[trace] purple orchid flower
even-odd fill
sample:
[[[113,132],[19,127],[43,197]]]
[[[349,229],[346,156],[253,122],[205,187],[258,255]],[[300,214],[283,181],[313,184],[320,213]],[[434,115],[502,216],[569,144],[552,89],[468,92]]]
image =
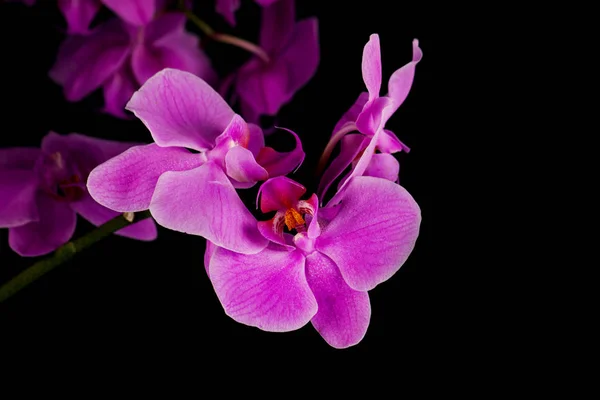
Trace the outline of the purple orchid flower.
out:
[[[217,13],[221,14],[225,19],[231,26],[236,26],[235,13],[239,9],[241,2],[240,0],[216,0],[216,9]],[[255,0],[258,4],[264,7],[268,6],[280,0]]]
[[[165,69],[148,80],[133,96],[127,106],[149,129],[155,143],[133,148],[99,166],[89,175],[88,188],[93,198],[101,204],[116,211],[138,211],[148,209],[159,224],[170,229],[203,236],[222,247],[244,253],[257,253],[267,245],[267,241],[259,232],[254,218],[239,198],[234,188],[247,188],[271,176],[286,175],[303,162],[304,154],[298,136],[290,131],[296,140],[297,147],[289,153],[279,153],[265,145],[262,130],[256,125],[248,124],[228,106],[222,97],[200,78],[184,71]]]
[[[227,92],[229,84],[234,84],[236,93],[239,99],[242,114],[248,122],[258,123],[260,115],[276,115],[282,106],[290,101],[295,93],[307,83],[315,73],[319,62],[318,22],[316,18],[310,18],[295,22],[295,0],[281,0],[276,3],[262,9],[262,21],[259,44],[269,57],[268,62],[257,56],[252,58],[233,75],[228,78],[223,86],[221,93]]]
[[[381,58],[379,36],[373,33],[364,48],[362,64],[362,76],[368,91],[361,93],[354,105],[345,113],[335,127],[331,138],[324,152],[322,161],[326,161],[337,142],[341,141],[341,149],[338,156],[325,171],[319,185],[318,194],[323,197],[332,183],[352,163],[352,171],[355,171],[360,159],[364,158],[361,170],[353,175],[375,176],[394,181],[398,181],[399,166],[398,162],[391,153],[411,150],[399,140],[394,133],[384,128],[387,121],[405,100],[410,90],[414,77],[416,64],[422,59],[422,52],[418,45],[418,40],[413,40],[413,57],[412,61],[394,72],[388,81],[388,95],[379,97],[382,78]],[[339,183],[341,184],[348,179],[349,175]],[[374,154],[377,149],[380,153]],[[351,134],[356,131],[360,133]]]
[[[116,14],[124,21],[132,25],[141,27],[149,23],[153,19],[154,13],[162,7],[163,0],[129,0],[125,1],[121,0],[58,0],[58,6],[64,17],[67,23],[67,32],[70,34],[85,34],[89,33],[88,27],[103,4]]]
[[[119,214],[96,203],[86,191],[85,183],[89,172],[97,165],[131,147],[134,143],[117,142],[88,137],[78,134],[61,135],[51,132],[42,139],[41,149],[23,147],[0,149],[0,227],[9,229],[9,245],[14,251],[23,256],[39,256],[53,251],[70,240],[75,230],[77,213],[97,227]],[[141,240],[154,240],[157,235],[156,225],[150,218],[131,225],[116,232],[120,235]]]
[[[103,88],[105,104],[104,111],[117,117],[126,118],[124,107],[136,89],[150,77],[166,67],[170,67],[188,71],[203,78],[212,84],[217,76],[212,69],[208,58],[198,46],[198,37],[185,31],[186,16],[182,13],[170,12],[161,15],[144,26],[137,28],[118,19],[111,20],[96,28],[88,35],[74,35],[67,38],[60,47],[56,62],[50,72],[50,78],[63,87],[65,96],[68,101],[79,101],[101,87]]]
[[[418,205],[409,193],[399,185],[380,178],[363,176],[353,178],[337,204],[319,209],[317,196],[313,194],[308,200],[299,200],[306,190],[303,186],[285,177],[278,177],[266,181],[259,190],[260,207],[263,212],[277,211],[271,220],[258,223],[260,231],[271,243],[259,253],[250,255],[236,253],[208,242],[205,256],[205,266],[217,295],[226,313],[238,322],[268,331],[281,332],[299,329],[310,321],[328,344],[336,348],[344,348],[357,344],[365,335],[370,319],[370,300],[367,292],[394,275],[410,255],[418,236],[421,217]],[[296,234],[284,233],[284,224],[288,230]]]

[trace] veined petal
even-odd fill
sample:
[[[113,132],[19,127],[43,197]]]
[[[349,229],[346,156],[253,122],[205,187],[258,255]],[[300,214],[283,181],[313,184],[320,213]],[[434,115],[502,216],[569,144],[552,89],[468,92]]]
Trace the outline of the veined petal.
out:
[[[305,156],[300,139],[296,133],[288,129],[280,128],[292,134],[294,137],[296,144],[294,149],[289,152],[278,152],[269,147],[263,147],[258,154],[257,161],[260,165],[268,171],[270,177],[284,176],[298,168],[304,160]]]
[[[201,151],[212,148],[214,141],[228,125],[234,115],[233,111],[221,96],[204,81],[200,78],[188,72],[166,68],[147,80],[141,88],[133,95],[126,108],[134,113],[149,129],[156,143],[160,146],[181,146]]]
[[[112,210],[122,212],[130,211],[134,212],[148,209],[159,177],[167,171],[180,171],[192,169],[200,165],[202,161],[198,156],[182,148],[172,147],[164,148],[154,144],[136,146],[131,148],[95,168],[90,174],[87,181],[87,189],[93,199],[102,205]]]
[[[88,29],[90,24],[99,10],[101,6],[100,0],[58,0],[58,6],[64,17],[67,23],[67,34],[83,34],[88,33]]]
[[[75,230],[76,222],[76,215],[67,202],[56,201],[43,193],[39,193],[37,199],[37,203],[39,211],[39,220],[16,227],[9,228],[9,246],[17,253],[22,256],[39,256],[49,253],[53,251],[70,240]]]
[[[23,225],[39,219],[38,209],[36,201],[36,195],[38,187],[38,181],[34,170],[17,169],[7,170],[0,167],[0,228],[8,228]]]
[[[318,306],[318,311],[311,321],[313,325],[330,346],[337,348],[346,348],[357,344],[363,339],[369,325],[371,312],[369,297],[367,292],[354,290],[347,285],[335,264],[326,256],[316,251],[306,258],[306,275],[308,283],[316,298]]]
[[[299,251],[288,251],[275,244],[271,244],[258,254],[246,255],[232,252],[221,248],[216,251],[211,259],[209,273],[216,293],[226,313],[237,322],[256,327],[265,331],[280,332],[296,330],[305,325],[317,313],[317,302],[306,280],[304,269],[305,259]]]
[[[382,80],[382,73],[381,56],[379,35],[375,34],[372,34],[368,43],[364,46],[362,64],[362,71],[363,79],[369,93],[369,102],[379,97]]]
[[[378,140],[377,147],[382,153],[394,153],[402,151],[410,152],[410,148],[403,143],[398,139],[394,133],[386,129],[384,129]]]
[[[257,222],[240,199],[231,183],[221,168],[210,162],[192,170],[177,172],[173,171],[167,172],[160,176],[150,206],[150,210],[157,223],[167,228],[186,233],[202,236],[219,246],[241,253],[250,254],[259,252],[267,245],[267,241],[260,233],[257,228]]]
[[[78,101],[90,94],[99,87],[121,67],[129,54],[129,35],[119,20],[111,20],[96,28],[91,34],[83,36],[78,35],[70,36],[60,45],[55,63],[49,73],[52,80],[63,86],[65,96],[68,101]]]
[[[399,164],[395,157],[391,154],[377,153],[379,154],[374,154],[363,175],[364,176],[369,176],[381,178],[394,182],[398,181],[399,173]]]
[[[120,213],[111,210],[97,203],[88,194],[79,200],[70,204],[73,210],[95,226],[99,226],[118,216]],[[150,241],[156,239],[157,235],[157,229],[153,219],[147,218],[115,232],[115,234],[135,239],[146,241]]]
[[[225,158],[226,171],[227,175],[239,182],[255,182],[267,180],[269,176],[267,171],[257,163],[252,154],[249,150],[241,146],[235,146],[228,151]]]
[[[422,58],[422,50],[420,49],[418,39],[413,39],[413,57],[412,61],[394,72],[390,78],[388,84],[388,92],[387,96],[392,99],[393,107],[389,110],[393,114],[404,101],[408,95],[414,79],[415,69],[417,64]]]
[[[292,251],[296,249],[296,247],[286,243],[285,235],[283,232],[284,216],[284,212],[278,212],[273,218],[267,221],[259,221],[257,226],[261,234],[267,239],[286,248],[287,250]]]
[[[103,110],[105,112],[116,117],[126,119],[132,116],[125,114],[125,106],[139,86],[128,65],[124,65],[103,83],[104,100],[105,104]]]
[[[334,261],[348,285],[355,290],[366,291],[387,280],[403,265],[413,249],[418,236],[421,217],[419,206],[408,192],[401,186],[389,181],[379,178],[359,176],[351,179],[341,197],[341,203],[337,206],[339,210],[336,216],[323,230],[316,242],[316,248]]]
[[[120,17],[120,18],[129,23],[136,26],[142,26],[150,22],[152,19],[156,10],[156,0],[129,0],[125,1],[121,0],[102,0],[103,3]]]

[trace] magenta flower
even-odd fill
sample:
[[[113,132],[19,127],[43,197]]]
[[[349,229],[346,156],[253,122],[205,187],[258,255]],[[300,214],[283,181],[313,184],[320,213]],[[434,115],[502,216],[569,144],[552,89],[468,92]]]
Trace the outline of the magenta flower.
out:
[[[370,319],[370,300],[367,292],[394,275],[410,255],[418,235],[421,217],[418,205],[407,191],[395,183],[379,178],[362,176],[352,179],[337,204],[319,210],[317,197],[313,194],[308,200],[299,200],[305,192],[305,187],[283,176],[265,181],[260,190],[260,207],[263,212],[277,212],[271,220],[258,223],[260,231],[270,242],[266,248],[257,254],[248,255],[236,253],[212,244],[206,245],[205,264],[216,293],[226,313],[238,322],[268,331],[280,332],[298,329],[310,321],[327,343],[336,348],[344,348],[357,344],[365,335]],[[296,234],[284,233],[284,224],[288,231]]]
[[[77,213],[93,224],[98,226],[117,216],[117,212],[112,211],[94,202],[87,192],[85,185],[89,172],[97,165],[129,148],[133,143],[116,142],[83,136],[78,134],[60,135],[51,132],[42,139],[41,148],[16,148],[0,149],[0,227],[9,229],[9,245],[14,251],[23,256],[39,256],[53,251],[71,239],[75,229]],[[117,231],[116,234],[141,240],[154,240],[157,234],[155,223],[150,218]]]
[[[143,27],[134,27],[115,18],[96,28],[88,36],[76,35],[68,37],[62,44],[59,50],[56,62],[50,72],[50,77],[63,88],[67,101],[79,101],[101,87],[103,88],[105,104],[104,111],[118,117],[126,117],[124,106],[131,97],[134,91],[151,76],[166,67],[170,67],[188,71],[212,83],[216,76],[210,65],[210,60],[198,47],[198,37],[185,31],[186,18],[183,13],[164,13]]]
[[[232,26],[236,26],[235,16],[235,12],[239,9],[240,5],[240,0],[216,0],[216,11],[223,16],[228,23]],[[256,3],[264,7],[268,6],[280,0],[256,0]]]
[[[58,6],[64,16],[67,23],[67,32],[70,34],[86,34],[90,24],[103,4],[114,12],[124,21],[135,26],[143,26],[149,23],[152,19],[157,9],[160,9],[161,4],[163,0],[102,0],[58,0]]]
[[[316,72],[319,60],[318,23],[316,18],[310,18],[295,22],[295,0],[281,0],[276,3],[262,9],[262,20],[259,44],[269,57],[268,62],[256,56],[243,65],[235,75],[229,79],[235,86],[235,90],[239,98],[242,114],[249,122],[258,123],[260,115],[276,115],[282,106],[290,101],[295,93],[309,81]]]
[[[422,59],[422,52],[418,45],[418,40],[413,40],[413,60],[393,73],[388,82],[388,95],[379,97],[382,79],[381,58],[379,36],[373,33],[364,48],[362,64],[362,76],[368,91],[361,93],[354,105],[345,113],[335,127],[331,138],[324,152],[322,161],[327,159],[337,142],[341,141],[340,153],[323,174],[318,190],[319,196],[323,197],[332,183],[351,163],[354,172],[359,161],[363,156],[362,169],[352,175],[376,176],[393,181],[398,180],[399,164],[392,154],[403,150],[407,152],[411,150],[397,138],[394,133],[384,128],[386,122],[406,99],[412,85],[416,64]],[[350,134],[357,130],[359,134]],[[374,154],[377,149],[380,153]]]
[[[243,253],[255,253],[266,247],[267,241],[258,231],[255,219],[238,197],[235,188],[247,188],[262,180],[289,173],[303,161],[304,154],[297,135],[293,132],[298,147],[290,153],[279,153],[265,145],[262,130],[257,126],[245,122],[206,82],[194,75],[179,70],[165,69],[148,80],[133,96],[127,106],[148,127],[155,143],[133,148],[97,167],[89,176],[88,189],[94,199],[108,208],[118,211],[138,211],[149,209],[158,223],[170,229],[202,236],[223,247]]]

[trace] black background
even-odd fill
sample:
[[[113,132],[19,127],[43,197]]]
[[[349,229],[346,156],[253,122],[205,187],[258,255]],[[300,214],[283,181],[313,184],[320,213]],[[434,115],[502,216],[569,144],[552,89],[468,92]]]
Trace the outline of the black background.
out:
[[[363,47],[371,33],[380,33],[385,87],[389,74],[411,60],[413,38],[418,38],[425,57],[418,65],[414,83],[408,98],[387,124],[413,151],[400,154],[401,182],[421,206],[423,219],[417,245],[407,262],[393,277],[370,292],[372,315],[370,326],[362,343],[342,351],[329,347],[310,324],[295,332],[273,334],[239,324],[226,316],[203,269],[204,239],[159,228],[159,239],[150,244],[112,236],[48,274],[0,306],[0,349],[31,350],[33,355],[49,349],[59,356],[74,355],[80,360],[112,360],[112,368],[162,370],[184,361],[194,369],[224,359],[237,369],[247,369],[264,362],[283,369],[298,362],[318,362],[333,369],[345,364],[358,369],[376,368],[384,360],[395,368],[445,360],[446,355],[459,353],[465,339],[478,334],[465,326],[460,305],[463,294],[453,285],[462,269],[458,250],[449,252],[446,206],[449,164],[442,161],[451,135],[458,134],[443,114],[448,65],[460,62],[465,55],[460,48],[449,49],[452,39],[443,10],[422,2],[404,2],[401,7],[388,0],[373,0],[353,6],[344,1],[298,1],[298,17],[315,16],[319,17],[321,60],[317,74],[278,115],[276,123],[300,134],[308,158],[293,178],[314,191],[318,182],[312,172],[335,124],[364,88],[360,67]],[[30,8],[18,3],[0,4],[0,19],[2,120],[0,146],[37,146],[48,131],[73,132],[117,140],[152,141],[148,132],[139,120],[124,121],[98,112],[102,101],[100,92],[78,103],[66,103],[60,88],[46,76],[63,36],[64,22],[52,1],[42,1]],[[251,0],[245,0],[237,14],[238,26],[232,30],[212,10],[212,1],[196,10],[217,29],[255,40],[258,29],[259,7]],[[19,257],[9,249],[6,229],[0,231],[0,282],[5,282],[36,260]],[[219,72],[229,71],[249,57],[243,51],[224,44],[209,43],[206,49]],[[91,225],[79,217],[76,237],[92,229]],[[458,93],[453,101],[461,101]]]

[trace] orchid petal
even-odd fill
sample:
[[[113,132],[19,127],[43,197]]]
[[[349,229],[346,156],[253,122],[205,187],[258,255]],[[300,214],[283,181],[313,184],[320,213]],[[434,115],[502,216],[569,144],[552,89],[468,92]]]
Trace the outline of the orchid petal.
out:
[[[41,151],[39,148],[29,147],[14,147],[12,148],[6,148],[0,149],[0,170],[5,169],[22,169],[29,170],[33,169],[38,159],[41,155]]]
[[[266,331],[281,332],[296,330],[307,324],[317,311],[317,302],[306,280],[304,269],[305,259],[299,251],[290,252],[275,244],[271,244],[258,254],[244,255],[221,249],[215,251],[210,264],[210,277],[217,295],[227,315],[236,321],[247,325],[254,326]]]
[[[257,198],[260,197],[260,208],[263,213],[273,211],[286,210],[290,208],[294,208],[297,202],[306,191],[305,187],[291,179],[284,176],[279,176],[265,181],[261,186],[258,193]]]
[[[160,176],[150,206],[150,210],[157,223],[167,228],[186,233],[202,236],[220,246],[238,252],[248,254],[260,252],[267,244],[267,240],[260,234],[257,228],[257,222],[240,199],[231,183],[221,168],[211,162],[194,169],[177,172],[173,171],[167,172]]]
[[[332,135],[339,131],[343,128],[346,123],[355,123],[363,109],[368,100],[369,96],[368,92],[362,92],[359,96],[355,102],[345,114],[341,118],[335,126]]]
[[[214,254],[219,247],[215,245],[215,244],[208,240],[206,240],[206,245],[204,257],[204,262],[205,270],[210,279],[210,276],[209,271],[210,263]]]
[[[196,150],[206,150],[212,148],[215,138],[219,136],[228,125],[234,115],[233,111],[221,96],[204,81],[200,78],[188,72],[166,68],[147,80],[141,88],[133,95],[126,108],[134,113],[149,129],[156,143],[160,146],[177,146],[186,147]]]
[[[240,6],[240,0],[216,0],[216,12],[223,16],[228,23],[232,26],[236,26],[235,16],[235,12]]]
[[[294,30],[289,42],[280,58],[286,63],[288,80],[287,85],[287,96],[289,99],[314,76],[318,67],[320,55],[318,21],[316,18],[308,18],[296,23]]]
[[[99,10],[101,6],[100,0],[58,0],[58,6],[64,17],[67,23],[67,34],[83,34],[88,33],[89,26]]]
[[[378,154],[374,154],[368,166],[364,172],[363,176],[369,176],[382,178],[390,181],[395,182],[398,180],[399,172],[399,163],[393,155],[389,154],[380,153]]]
[[[368,136],[374,135],[377,131],[382,130],[389,117],[392,113],[388,111],[393,105],[389,98],[385,97],[381,97],[376,99],[367,105],[360,114],[356,121],[356,126],[360,132]]]
[[[261,15],[261,25],[259,42],[262,48],[269,54],[276,54],[286,46],[293,32],[295,23],[295,0],[282,0],[271,6],[263,7]]]
[[[394,72],[390,78],[388,84],[388,92],[387,96],[392,99],[393,106],[389,111],[393,114],[406,98],[411,88],[414,78],[416,66],[422,58],[422,51],[419,47],[419,43],[416,38],[413,42],[413,57],[412,61]]]
[[[104,100],[105,104],[103,110],[105,112],[116,117],[123,118],[131,118],[131,116],[125,113],[125,106],[135,92],[138,88],[137,81],[130,70],[130,66],[124,66],[111,77],[103,85]]]
[[[23,225],[33,221],[37,221],[39,217],[36,201],[36,195],[38,188],[38,181],[34,170],[17,169],[9,170],[0,169],[0,227],[7,228]]]
[[[336,158],[334,158],[330,165],[324,172],[319,183],[317,192],[320,198],[323,199],[332,183],[351,165],[353,160],[366,148],[370,142],[370,139],[360,134],[350,134],[342,137],[340,152]]]
[[[292,134],[295,140],[295,149],[289,152],[278,152],[269,147],[265,147],[258,153],[257,162],[268,171],[270,177],[283,176],[288,174],[298,168],[303,163],[305,156],[300,139],[296,133],[288,129],[281,128]]]
[[[402,151],[410,152],[410,148],[403,143],[398,139],[394,133],[386,129],[384,129],[378,140],[377,147],[382,153],[394,153]]]
[[[421,217],[419,206],[408,192],[401,186],[383,179],[363,176],[351,179],[342,195],[337,216],[323,230],[316,242],[316,248],[334,261],[348,285],[355,290],[365,291],[373,289],[376,285],[389,279],[404,263],[413,249],[418,236]]]
[[[78,101],[90,94],[97,89],[123,65],[129,53],[129,35],[118,20],[113,20],[102,25],[86,36],[69,36],[60,46],[55,63],[49,73],[52,80],[63,86],[65,96],[68,101]]]
[[[162,148],[155,144],[136,146],[131,148],[95,168],[90,174],[87,181],[87,188],[92,198],[102,205],[112,210],[122,212],[130,211],[134,212],[148,209],[159,177],[167,171],[179,171],[192,169],[200,165],[201,161],[197,154],[193,154],[182,148]]]
[[[44,194],[39,193],[37,197],[37,204],[39,212],[39,221],[32,222],[16,227],[9,228],[9,245],[15,252],[22,256],[39,256],[52,252],[70,240],[75,230],[76,222],[76,215],[66,202],[57,201]]]
[[[284,217],[284,213],[276,213],[275,217],[267,221],[259,221],[257,226],[259,231],[264,237],[270,241],[278,244],[284,247],[288,250],[291,251],[295,250],[296,247],[287,243],[283,231]]]
[[[369,42],[365,45],[363,50],[362,69],[363,80],[369,92],[369,102],[379,97],[382,80],[382,71],[381,56],[379,35],[373,33],[370,37]]]
[[[370,321],[371,310],[368,292],[354,290],[347,285],[335,264],[327,257],[320,253],[316,252],[306,257],[306,274],[308,283],[316,298],[318,306],[318,311],[311,321],[314,327],[326,341],[331,346],[338,349],[350,347],[360,342],[365,335]]]
[[[129,0],[125,1],[121,0],[102,0],[102,2],[122,19],[131,24],[137,26],[141,26],[145,25],[151,21],[156,10],[156,5],[155,0]]]
[[[241,146],[235,146],[228,151],[225,158],[226,171],[227,175],[239,182],[255,182],[267,180],[269,176],[267,171],[257,163],[252,154],[249,150]]]
[[[70,204],[73,210],[79,214],[85,219],[94,225],[99,226],[118,216],[120,213],[111,210],[97,203],[88,194],[79,200]],[[115,232],[115,234],[135,239],[146,241],[150,241],[156,239],[157,235],[157,229],[155,224],[151,217],[140,221],[119,230]]]

